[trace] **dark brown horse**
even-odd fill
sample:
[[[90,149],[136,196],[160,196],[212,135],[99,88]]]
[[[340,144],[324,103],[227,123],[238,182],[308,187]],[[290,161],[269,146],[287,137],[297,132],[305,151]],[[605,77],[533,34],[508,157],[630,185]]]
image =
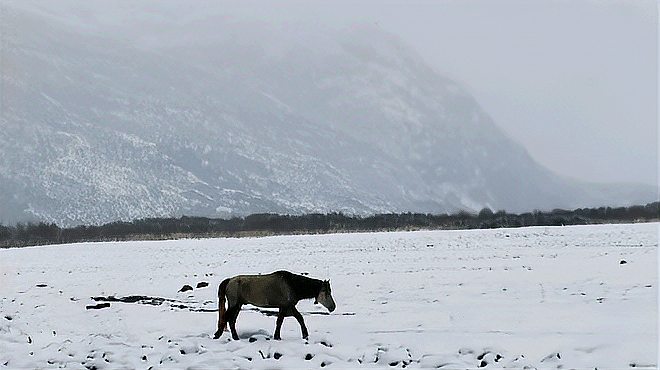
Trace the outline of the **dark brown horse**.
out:
[[[294,274],[287,271],[278,271],[265,275],[240,275],[226,279],[220,284],[218,292],[219,300],[219,308],[218,329],[213,338],[218,339],[226,328],[226,324],[229,323],[233,339],[239,340],[235,325],[238,314],[243,304],[249,304],[260,307],[271,308],[279,308],[274,338],[279,340],[281,326],[286,316],[292,316],[296,318],[301,327],[302,337],[307,338],[308,332],[301,314],[295,307],[299,300],[315,298],[315,303],[320,303],[331,312],[336,308],[335,303],[331,295],[330,280],[324,281]],[[225,296],[229,307],[225,310]]]

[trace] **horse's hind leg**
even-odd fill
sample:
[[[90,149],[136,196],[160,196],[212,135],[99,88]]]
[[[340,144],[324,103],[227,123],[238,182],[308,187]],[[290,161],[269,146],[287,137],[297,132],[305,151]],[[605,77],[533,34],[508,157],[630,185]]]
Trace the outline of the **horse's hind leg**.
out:
[[[226,312],[226,317],[229,324],[233,340],[239,340],[239,337],[236,330],[236,320],[242,306],[238,304],[234,306],[229,308]]]
[[[304,322],[304,320],[300,312],[294,307],[292,307],[291,311],[293,316],[294,316],[300,325],[301,326],[302,338],[307,340],[308,336],[308,331]]]

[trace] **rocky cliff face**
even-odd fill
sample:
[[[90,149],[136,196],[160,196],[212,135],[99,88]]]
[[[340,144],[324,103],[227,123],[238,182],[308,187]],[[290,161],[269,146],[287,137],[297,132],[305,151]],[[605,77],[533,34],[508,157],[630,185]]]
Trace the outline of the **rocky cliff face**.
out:
[[[486,207],[511,210],[598,205],[613,194],[561,179],[535,163],[521,146],[506,137],[463,87],[437,74],[396,38],[369,27],[333,30],[307,25],[272,26],[257,22],[234,22],[222,16],[190,17],[177,22],[133,20],[123,29],[116,24],[94,27],[37,7],[11,3],[3,5],[1,50],[0,222],[37,219],[68,225],[158,216],[197,215],[221,217],[259,212],[332,212],[365,213],[399,211],[442,212]],[[634,192],[605,203],[645,200],[646,194]]]

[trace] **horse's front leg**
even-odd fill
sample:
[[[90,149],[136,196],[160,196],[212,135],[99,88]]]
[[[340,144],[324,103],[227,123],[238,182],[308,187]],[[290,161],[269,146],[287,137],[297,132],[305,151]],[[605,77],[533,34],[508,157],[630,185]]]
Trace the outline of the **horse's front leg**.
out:
[[[277,320],[276,323],[276,327],[274,335],[274,339],[277,340],[281,340],[281,338],[280,334],[281,328],[285,315],[285,310],[284,308],[280,308],[278,314]]]
[[[305,325],[304,320],[300,312],[293,306],[291,310],[291,311],[293,315],[301,326],[302,338],[307,340],[308,336],[308,331]]]

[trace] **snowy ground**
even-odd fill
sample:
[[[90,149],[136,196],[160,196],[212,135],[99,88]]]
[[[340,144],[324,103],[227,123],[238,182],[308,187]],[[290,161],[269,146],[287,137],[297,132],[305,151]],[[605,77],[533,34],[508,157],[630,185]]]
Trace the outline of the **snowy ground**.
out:
[[[475,367],[608,368],[656,367],[658,351],[658,224],[642,224],[461,231],[435,231],[254,238],[81,244],[0,250],[0,368],[182,368],[405,367],[477,368]],[[324,308],[306,300],[298,304],[311,334],[308,341],[302,340],[297,322],[287,317],[282,330],[283,341],[271,340],[276,318],[244,306],[237,324],[241,341],[232,341],[228,332],[219,340],[212,340],[217,318],[217,285],[223,278],[241,273],[265,273],[280,269],[308,273],[311,277],[330,278],[338,310],[327,316]],[[126,297],[134,295],[172,299],[159,305],[113,302],[103,309],[86,309],[96,296]],[[183,293],[177,292],[185,283],[195,287],[201,281],[211,285]]]

